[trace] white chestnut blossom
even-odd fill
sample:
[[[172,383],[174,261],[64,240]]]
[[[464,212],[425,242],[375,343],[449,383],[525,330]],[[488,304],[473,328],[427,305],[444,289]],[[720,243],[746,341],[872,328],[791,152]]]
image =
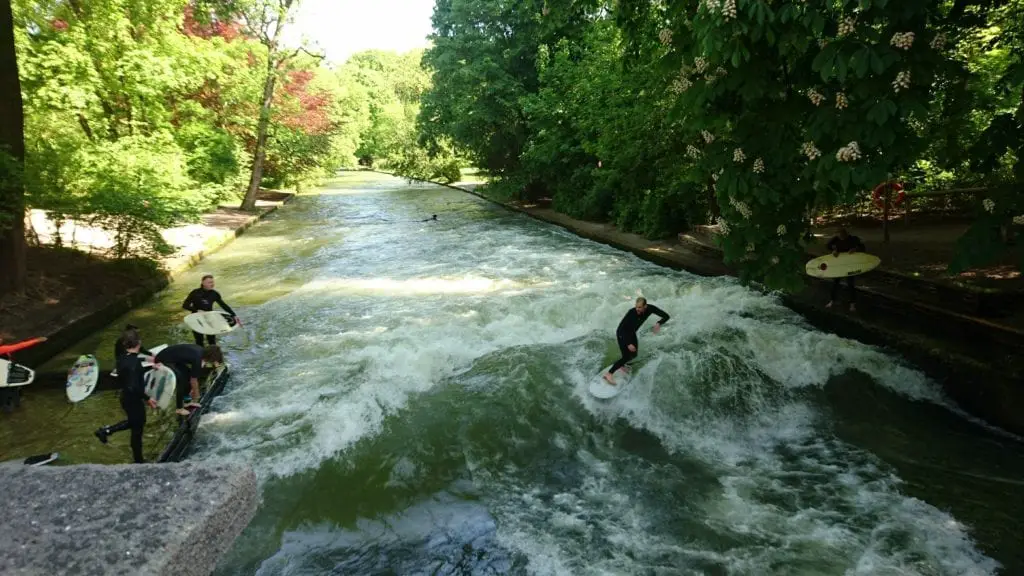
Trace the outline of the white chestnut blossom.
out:
[[[836,154],[836,159],[841,162],[852,162],[860,159],[861,155],[858,144],[854,141],[849,143],[848,145],[839,149]]]
[[[914,32],[907,32],[905,33],[895,33],[891,39],[890,44],[898,49],[909,50],[913,44],[914,38]]]

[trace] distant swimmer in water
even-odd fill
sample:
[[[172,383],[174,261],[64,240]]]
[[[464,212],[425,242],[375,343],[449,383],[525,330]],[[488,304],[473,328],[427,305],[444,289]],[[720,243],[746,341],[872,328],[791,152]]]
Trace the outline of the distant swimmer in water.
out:
[[[635,306],[628,311],[618,325],[616,332],[617,341],[622,357],[612,365],[602,377],[611,385],[616,385],[613,374],[619,369],[628,370],[626,364],[637,356],[637,349],[638,343],[637,332],[650,315],[655,314],[661,319],[653,326],[653,332],[658,333],[661,326],[671,319],[669,315],[654,305],[649,305],[645,298],[641,297],[636,300]]]
[[[438,221],[438,218],[436,214],[435,214],[431,216],[433,217],[421,221],[421,222]]]

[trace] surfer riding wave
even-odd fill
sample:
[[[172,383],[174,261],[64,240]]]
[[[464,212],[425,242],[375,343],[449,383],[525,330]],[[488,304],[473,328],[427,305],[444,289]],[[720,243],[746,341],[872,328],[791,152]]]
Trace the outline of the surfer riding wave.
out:
[[[667,313],[652,304],[648,304],[646,298],[640,296],[636,301],[635,306],[628,311],[618,325],[616,332],[616,337],[621,354],[621,358],[615,362],[603,376],[608,383],[615,386],[614,373],[619,370],[628,370],[626,364],[637,356],[638,346],[637,332],[649,316],[653,314],[659,316],[659,321],[654,325],[653,332],[658,333],[660,327],[669,321],[670,317]]]

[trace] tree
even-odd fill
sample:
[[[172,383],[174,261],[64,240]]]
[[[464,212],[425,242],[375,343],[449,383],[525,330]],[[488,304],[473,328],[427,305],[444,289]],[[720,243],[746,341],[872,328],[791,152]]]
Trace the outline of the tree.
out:
[[[429,146],[446,137],[471,153],[475,164],[494,174],[515,174],[522,177],[520,157],[531,135],[528,119],[522,106],[522,98],[539,90],[538,67],[540,47],[563,38],[575,42],[589,25],[599,2],[570,0],[526,0],[522,2],[498,2],[491,0],[437,0],[433,17],[432,47],[424,54],[424,64],[432,73],[432,86],[423,96],[419,121],[425,143]]]
[[[355,152],[362,164],[389,170],[407,177],[452,182],[461,178],[461,171],[455,148],[447,138],[439,137],[427,148],[420,143],[417,123],[422,95],[431,85],[430,76],[423,66],[422,50],[417,49],[402,54],[378,50],[367,50],[353,55],[337,72],[339,85],[350,95],[345,104],[351,111],[351,116],[362,115],[358,123],[359,143]]]
[[[14,24],[11,4],[7,0],[0,2],[0,116],[3,120],[0,124],[0,294],[19,290],[24,287],[26,279],[26,264],[24,230],[25,211],[22,178],[25,151],[23,106],[20,83],[15,51]]]
[[[1011,0],[995,4],[987,13],[987,22],[997,33],[988,43],[987,49],[999,60],[998,75],[989,89],[1004,100],[969,152],[971,167],[981,175],[989,192],[976,209],[976,218],[971,227],[957,243],[956,252],[950,264],[950,271],[958,274],[972,267],[989,265],[1004,257],[1015,248],[1006,241],[1005,233],[1015,227],[1019,233],[1024,230],[1024,190],[1020,189],[1024,181],[1024,0]],[[1017,249],[1017,268],[1024,272],[1024,250]]]
[[[253,210],[262,178],[266,152],[267,140],[276,85],[288,62],[301,52],[309,52],[303,48],[287,50],[281,45],[282,34],[290,16],[292,8],[298,6],[298,0],[255,0],[243,9],[242,17],[250,34],[257,38],[266,49],[265,76],[256,133],[251,179],[241,206],[241,210]],[[319,60],[323,56],[310,54]]]

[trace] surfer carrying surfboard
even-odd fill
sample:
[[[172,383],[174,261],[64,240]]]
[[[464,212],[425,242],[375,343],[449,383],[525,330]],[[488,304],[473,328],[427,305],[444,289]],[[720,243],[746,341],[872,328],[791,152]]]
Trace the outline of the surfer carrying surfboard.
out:
[[[669,321],[670,316],[658,307],[647,303],[646,298],[640,296],[636,301],[635,306],[628,311],[618,325],[616,332],[616,336],[622,357],[612,365],[602,377],[611,385],[616,385],[613,374],[619,369],[628,370],[626,363],[637,356],[638,343],[637,332],[649,316],[655,314],[661,319],[654,325],[653,332],[657,334],[662,325]]]
[[[866,252],[866,247],[860,239],[854,235],[849,235],[845,227],[840,227],[836,236],[829,240],[827,247],[832,252],[833,256],[837,256],[842,253]],[[849,308],[851,312],[856,310],[855,303],[856,290],[854,286],[854,276],[846,276],[850,302]],[[840,287],[840,282],[841,278],[837,277],[833,282],[830,299],[826,307],[829,308],[833,305],[837,298]]]
[[[123,332],[121,338],[125,351],[117,360],[118,379],[121,386],[120,403],[126,415],[126,420],[111,426],[102,427],[94,432],[98,439],[105,444],[109,435],[122,430],[131,430],[131,447],[135,463],[143,463],[142,443],[143,433],[146,421],[145,405],[148,404],[150,408],[157,408],[157,401],[145,393],[144,369],[139,354],[141,347],[141,339],[137,331],[129,329]],[[149,361],[153,362],[155,366],[159,366],[155,357],[150,357]]]
[[[235,323],[241,324],[241,321],[231,308],[224,302],[220,294],[214,288],[215,284],[213,275],[206,274],[202,277],[200,287],[195,289],[190,292],[183,303],[183,308],[191,313],[202,311],[212,311],[214,303],[219,304],[221,308],[231,315]],[[193,335],[197,346],[204,346],[204,335],[193,330]],[[210,345],[216,345],[216,335],[205,335],[206,342]]]

